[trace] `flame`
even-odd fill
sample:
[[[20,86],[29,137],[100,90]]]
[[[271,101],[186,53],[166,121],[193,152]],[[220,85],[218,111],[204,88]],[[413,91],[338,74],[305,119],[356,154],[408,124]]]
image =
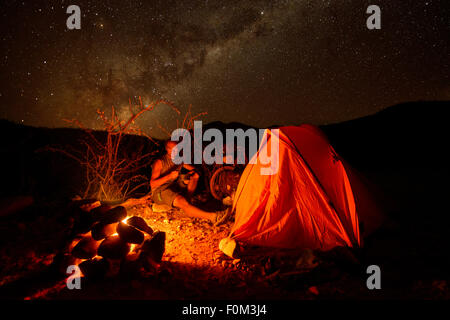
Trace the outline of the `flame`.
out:
[[[129,219],[128,215],[126,218],[121,221],[122,222],[126,224],[128,219]]]

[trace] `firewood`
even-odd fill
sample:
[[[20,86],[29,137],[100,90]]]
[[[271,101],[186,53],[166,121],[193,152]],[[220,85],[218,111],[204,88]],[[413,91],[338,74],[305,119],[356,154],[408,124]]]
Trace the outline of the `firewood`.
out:
[[[141,254],[143,258],[148,258],[158,263],[161,262],[165,249],[165,239],[166,237],[165,232],[160,231],[156,231],[158,232],[155,232],[152,238],[148,240],[146,240],[142,246],[141,250]]]
[[[135,228],[147,233],[147,234],[152,235],[153,233],[153,229],[149,226],[148,225],[144,219],[138,216],[133,216],[129,218],[126,223],[131,226],[135,227]]]
[[[140,244],[144,241],[144,234],[133,226],[120,222],[117,227],[117,232],[122,240],[127,243]]]
[[[79,266],[80,269],[84,276],[91,279],[94,278],[103,278],[107,273],[110,267],[110,264],[107,259],[101,258],[93,258],[95,259],[91,259],[83,261]]]
[[[134,278],[139,276],[140,275],[140,271],[142,267],[142,262],[139,258],[139,254],[135,253],[130,253],[122,260],[120,266],[120,270],[119,272],[122,277],[130,278]]]
[[[96,240],[101,240],[115,233],[118,224],[117,222],[115,223],[105,224],[101,222],[97,222],[92,228],[92,237]]]
[[[93,215],[89,212],[84,211],[78,208],[76,208],[74,214],[74,224],[73,228],[75,234],[83,234],[90,231],[94,223]]]
[[[111,223],[118,222],[126,218],[127,214],[127,213],[126,209],[122,206],[118,206],[110,210],[105,213],[103,218],[99,221],[105,224],[109,224]]]
[[[106,204],[103,204],[98,207],[94,208],[91,212],[95,221],[99,221],[105,218],[105,214],[110,210],[113,208],[111,206]]]
[[[97,254],[97,250],[99,246],[99,242],[95,240],[90,236],[87,236],[80,240],[76,246],[72,249],[72,255],[77,258],[84,259],[89,259],[93,257]]]
[[[110,259],[121,259],[125,257],[128,253],[130,249],[130,245],[125,242],[117,235],[112,236],[108,237],[104,240],[103,240],[98,249],[98,255]]]

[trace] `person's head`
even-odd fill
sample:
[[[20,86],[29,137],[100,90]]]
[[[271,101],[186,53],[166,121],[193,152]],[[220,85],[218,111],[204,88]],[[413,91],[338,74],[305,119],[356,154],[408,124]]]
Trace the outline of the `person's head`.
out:
[[[171,156],[172,154],[172,150],[177,146],[177,142],[175,142],[171,140],[167,140],[165,143],[165,149],[167,154]]]

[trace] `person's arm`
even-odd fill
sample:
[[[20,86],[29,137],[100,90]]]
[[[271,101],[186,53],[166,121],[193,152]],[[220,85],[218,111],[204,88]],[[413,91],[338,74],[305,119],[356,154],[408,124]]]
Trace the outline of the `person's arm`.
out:
[[[188,175],[190,177],[191,177],[199,178],[199,173],[193,165],[187,164],[183,164],[183,167],[188,170],[189,170]]]
[[[195,167],[194,166],[189,164],[184,164],[183,162],[183,167],[189,171],[191,171],[195,170]]]
[[[180,173],[176,170],[175,170],[162,177],[160,177],[162,166],[162,161],[160,160],[156,160],[153,166],[150,184],[151,189],[153,190],[164,184],[169,181],[172,180],[176,179]]]

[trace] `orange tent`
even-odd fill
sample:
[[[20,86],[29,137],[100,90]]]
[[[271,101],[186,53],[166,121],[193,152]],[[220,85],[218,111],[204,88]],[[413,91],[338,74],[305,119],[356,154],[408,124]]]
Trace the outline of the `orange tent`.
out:
[[[230,237],[235,240],[254,245],[282,248],[306,248],[327,250],[337,246],[362,246],[362,228],[365,234],[369,234],[381,223],[382,215],[366,186],[354,170],[334,150],[323,133],[316,127],[309,125],[280,127],[278,132],[266,130],[258,151],[253,160],[263,151],[270,156],[271,139],[279,138],[279,147],[278,170],[273,175],[261,175],[261,168],[268,167],[257,160],[254,164],[248,164],[241,177],[234,199],[235,223],[231,231]]]

